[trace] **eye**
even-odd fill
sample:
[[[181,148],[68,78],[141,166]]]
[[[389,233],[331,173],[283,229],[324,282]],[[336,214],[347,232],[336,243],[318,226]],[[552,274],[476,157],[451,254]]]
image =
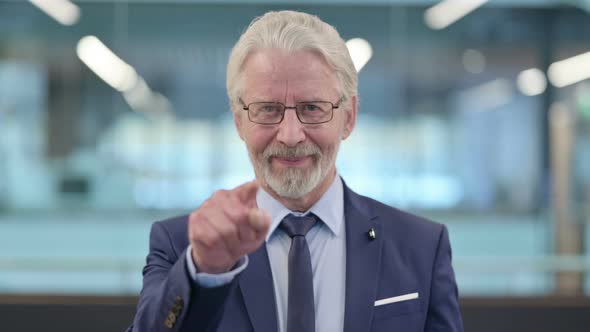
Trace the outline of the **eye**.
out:
[[[257,112],[264,113],[276,113],[280,112],[281,107],[279,105],[273,104],[259,104],[258,106],[257,104],[255,109]]]
[[[269,106],[265,106],[264,108],[264,111],[269,112],[276,112],[280,109],[277,106],[273,105]]]
[[[312,112],[321,111],[322,109],[318,105],[310,103],[304,103],[306,104],[302,104],[301,107],[304,112]]]

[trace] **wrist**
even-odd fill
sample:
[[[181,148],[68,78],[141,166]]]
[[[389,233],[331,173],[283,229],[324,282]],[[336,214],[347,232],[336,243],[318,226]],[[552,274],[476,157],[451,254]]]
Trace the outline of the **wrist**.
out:
[[[191,256],[193,263],[196,268],[197,272],[202,273],[214,274],[218,274],[225,273],[231,270],[238,262],[227,264],[207,264],[203,263],[196,253],[194,247],[193,247],[191,252]]]

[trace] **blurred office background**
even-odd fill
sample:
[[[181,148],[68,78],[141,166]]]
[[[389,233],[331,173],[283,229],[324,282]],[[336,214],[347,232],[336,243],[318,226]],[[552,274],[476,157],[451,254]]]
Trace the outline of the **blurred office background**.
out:
[[[314,13],[337,28],[348,44],[359,70],[360,110],[356,132],[343,144],[337,166],[351,188],[385,202],[447,224],[454,251],[454,262],[466,323],[472,331],[532,330],[528,317],[542,323],[534,331],[555,331],[556,322],[566,317],[570,331],[587,330],[590,287],[590,119],[590,41],[590,0],[464,0],[457,6],[427,0],[219,1],[183,0],[77,0],[0,0],[0,319],[16,324],[9,331],[27,330],[14,315],[25,312],[48,322],[76,314],[82,324],[93,316],[104,331],[130,320],[141,284],[141,271],[148,249],[148,235],[151,222],[193,210],[216,189],[233,187],[253,177],[245,149],[234,129],[225,92],[225,67],[230,49],[253,18],[271,9],[295,9]],[[62,317],[55,303],[67,309]]]

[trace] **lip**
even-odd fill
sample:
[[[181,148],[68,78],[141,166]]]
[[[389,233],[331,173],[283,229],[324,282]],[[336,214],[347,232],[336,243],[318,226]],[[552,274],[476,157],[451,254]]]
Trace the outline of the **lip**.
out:
[[[311,156],[303,156],[301,157],[274,157],[272,158],[272,162],[284,167],[304,167],[308,165],[311,161]]]

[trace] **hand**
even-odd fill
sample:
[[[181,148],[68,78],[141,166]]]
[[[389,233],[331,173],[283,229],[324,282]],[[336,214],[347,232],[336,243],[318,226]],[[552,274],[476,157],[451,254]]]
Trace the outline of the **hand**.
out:
[[[257,207],[255,198],[258,187],[256,182],[252,181],[230,190],[220,190],[216,192],[196,210],[191,213],[189,217],[188,233],[190,242],[192,246],[192,258],[199,272],[212,273],[221,273],[229,271],[242,257],[256,250],[263,242],[270,226],[271,218],[269,214]]]

